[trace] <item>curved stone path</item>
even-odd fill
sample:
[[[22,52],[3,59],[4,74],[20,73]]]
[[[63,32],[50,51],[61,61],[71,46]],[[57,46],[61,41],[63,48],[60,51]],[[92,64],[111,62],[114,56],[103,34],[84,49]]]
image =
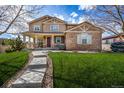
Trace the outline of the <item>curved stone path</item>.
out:
[[[47,60],[47,52],[39,51],[32,51],[33,57],[33,58],[29,64],[28,65],[26,69],[22,75],[16,80],[12,83],[11,87],[14,88],[40,88],[41,86],[42,81],[45,73],[46,72]]]

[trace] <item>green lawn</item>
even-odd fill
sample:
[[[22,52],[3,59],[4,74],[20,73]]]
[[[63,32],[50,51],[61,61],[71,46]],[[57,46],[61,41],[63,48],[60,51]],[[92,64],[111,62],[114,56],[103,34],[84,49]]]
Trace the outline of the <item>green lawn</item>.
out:
[[[28,52],[26,52],[22,51],[24,52],[19,52],[5,53],[0,54],[0,86],[8,79],[12,77],[16,72],[22,68],[27,61],[28,59]]]
[[[69,53],[54,53],[50,52],[49,54],[53,61],[53,65],[54,87],[59,87],[63,88],[70,87],[89,87],[87,88],[94,87],[124,87],[124,54],[120,53],[105,53],[87,54]]]

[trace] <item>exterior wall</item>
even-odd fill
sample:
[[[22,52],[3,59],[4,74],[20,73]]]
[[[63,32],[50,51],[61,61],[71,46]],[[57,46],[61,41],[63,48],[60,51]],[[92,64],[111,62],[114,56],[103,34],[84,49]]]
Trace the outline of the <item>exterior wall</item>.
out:
[[[102,51],[111,51],[111,45],[109,44],[102,44]]]
[[[33,26],[36,25],[40,25],[41,29],[42,32],[43,30],[42,29],[42,25],[44,21],[51,19],[47,17],[45,18],[43,18],[37,21],[35,21],[31,23],[29,23],[29,31],[33,31]]]
[[[114,39],[105,39],[107,40],[102,40],[102,44],[110,44],[114,42]]]
[[[33,31],[34,30],[33,26],[34,28],[34,25],[39,25],[41,29],[40,29],[42,32],[42,22],[40,21],[36,22],[35,22],[29,25],[29,31]]]
[[[41,21],[34,22],[30,24],[29,25],[29,31],[33,31],[34,29],[33,30],[34,25],[40,25],[41,30],[40,28],[41,32],[51,32],[50,29],[50,25],[52,24],[56,24],[59,25],[59,32],[62,32],[66,30],[66,24],[63,23],[58,21],[55,21],[55,23],[53,21],[49,21],[49,22],[44,23],[43,24],[44,20],[39,20]]]
[[[101,44],[101,32],[99,31],[88,31],[88,33],[92,35],[92,44],[87,45],[89,44],[84,45],[80,44],[77,44],[77,35],[80,34],[82,33],[80,32],[67,32],[66,35],[66,49],[69,50],[82,50],[97,51],[101,51],[101,47],[102,49]]]
[[[50,24],[47,23],[45,24],[43,24],[43,32],[51,32],[50,29],[50,25],[53,24],[53,23],[48,23]],[[66,28],[65,24],[55,23],[54,24],[60,25],[59,26],[59,32],[62,32],[66,30]]]

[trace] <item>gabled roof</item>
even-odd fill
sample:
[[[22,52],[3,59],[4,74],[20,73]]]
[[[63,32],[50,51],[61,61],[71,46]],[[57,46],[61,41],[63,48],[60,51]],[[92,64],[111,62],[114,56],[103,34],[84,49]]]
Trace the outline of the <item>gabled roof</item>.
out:
[[[73,24],[69,23],[66,25],[71,26],[75,26],[79,24]]]
[[[56,17],[48,16],[50,15],[47,15],[43,16],[39,18],[33,20],[27,23],[30,23],[28,24],[39,21],[46,18],[46,20],[42,22],[45,22],[55,19],[60,21],[66,23],[65,21],[60,19]]]
[[[94,25],[93,24],[86,21],[84,22],[83,22],[65,31],[67,32],[77,28],[86,23],[94,27],[99,29],[101,31],[105,31],[103,29]]]
[[[49,18],[47,19],[52,18],[52,17],[48,15],[44,15],[46,16],[43,16],[39,18],[33,20],[27,23],[30,23],[28,24],[39,21],[45,18]]]
[[[44,23],[45,23],[52,20],[57,20],[61,22],[66,23],[65,21],[60,19],[56,17],[54,17],[50,18],[50,19],[43,22]]]

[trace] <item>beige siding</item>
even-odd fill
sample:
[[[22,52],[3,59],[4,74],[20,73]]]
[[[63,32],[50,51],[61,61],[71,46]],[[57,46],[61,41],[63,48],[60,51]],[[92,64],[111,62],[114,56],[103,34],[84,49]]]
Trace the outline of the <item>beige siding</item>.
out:
[[[29,30],[32,31],[34,30],[34,25],[39,25],[41,29],[40,29],[42,32],[42,22],[40,21],[33,23],[29,25]]]
[[[53,24],[53,23],[49,24],[43,24],[43,32],[51,32],[50,29],[50,25]],[[59,32],[62,32],[66,30],[66,28],[65,24],[56,24],[59,25]]]
[[[32,31],[33,31],[34,24],[35,25],[40,25],[41,31],[42,32],[52,32],[50,30],[50,26],[51,24],[55,24],[59,25],[59,31],[62,32],[66,30],[66,25],[62,23],[58,22],[54,23],[55,22],[48,22],[44,23],[41,21],[37,21],[39,22],[35,22],[29,25],[29,30]]]

